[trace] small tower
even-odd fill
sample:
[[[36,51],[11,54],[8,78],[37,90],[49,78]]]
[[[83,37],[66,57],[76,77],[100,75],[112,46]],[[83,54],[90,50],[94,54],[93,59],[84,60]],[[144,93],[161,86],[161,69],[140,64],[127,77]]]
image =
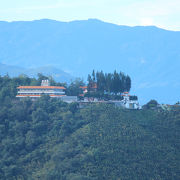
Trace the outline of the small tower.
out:
[[[42,80],[41,85],[42,86],[49,86],[50,85],[49,80]]]
[[[130,98],[129,92],[124,92],[123,97],[125,98],[123,98],[125,102],[127,102],[131,99]]]

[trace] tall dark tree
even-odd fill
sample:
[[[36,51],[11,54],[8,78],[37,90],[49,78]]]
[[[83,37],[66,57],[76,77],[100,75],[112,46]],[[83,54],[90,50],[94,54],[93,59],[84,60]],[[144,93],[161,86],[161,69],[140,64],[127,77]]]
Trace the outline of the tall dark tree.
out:
[[[94,83],[96,80],[96,75],[94,69],[92,73],[92,79]]]
[[[103,72],[104,71],[102,71],[98,73],[97,83],[97,87],[100,92],[105,92],[103,91],[107,88],[105,88],[106,85],[105,76]]]
[[[126,91],[129,92],[131,88],[131,79],[128,75],[126,78]]]
[[[93,81],[91,75],[89,73],[88,77],[87,82],[88,80],[88,91],[91,91],[93,83]]]
[[[113,76],[113,91],[115,94],[119,93],[119,91],[120,87],[119,89],[120,79],[118,74],[115,70]]]
[[[105,74],[106,88],[105,87],[106,92],[111,93],[112,91],[112,74],[110,73],[106,74]]]
[[[119,74],[119,87],[118,88],[120,93],[123,93],[124,92],[123,81],[124,74],[121,72]]]

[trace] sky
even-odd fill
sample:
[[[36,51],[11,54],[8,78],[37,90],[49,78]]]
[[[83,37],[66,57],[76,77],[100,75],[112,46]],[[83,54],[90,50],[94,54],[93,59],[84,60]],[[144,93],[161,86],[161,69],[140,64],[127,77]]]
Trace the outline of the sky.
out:
[[[162,28],[171,30],[180,31],[180,0],[0,0],[0,21],[17,21],[21,20],[25,21],[43,19],[52,19],[60,21],[84,20],[92,18],[99,19],[103,21],[121,25],[135,26],[140,25],[146,26],[147,25],[154,25]]]

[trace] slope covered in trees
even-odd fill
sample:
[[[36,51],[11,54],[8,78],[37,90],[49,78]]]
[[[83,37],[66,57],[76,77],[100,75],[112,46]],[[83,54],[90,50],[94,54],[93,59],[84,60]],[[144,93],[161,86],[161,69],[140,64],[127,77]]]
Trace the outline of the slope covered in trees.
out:
[[[15,82],[11,78],[6,82],[1,77],[1,84],[0,93],[2,93],[2,82],[6,88],[7,83],[9,91],[1,97],[4,98],[0,105],[0,179],[10,180],[13,179],[45,179],[49,180],[53,179],[72,180],[115,180],[119,179],[126,180],[144,180],[148,179],[157,180],[161,179],[166,180],[178,180],[180,177],[180,141],[179,143],[180,135],[180,111],[178,108],[171,111],[147,110],[136,111],[120,109],[110,105],[92,105],[80,110],[76,104],[67,104],[55,99],[51,99],[47,96],[43,96],[33,103],[29,98],[22,101],[16,101],[10,94],[17,84],[11,82]],[[30,83],[35,83],[37,80],[30,79]],[[20,77],[15,80],[20,81]]]

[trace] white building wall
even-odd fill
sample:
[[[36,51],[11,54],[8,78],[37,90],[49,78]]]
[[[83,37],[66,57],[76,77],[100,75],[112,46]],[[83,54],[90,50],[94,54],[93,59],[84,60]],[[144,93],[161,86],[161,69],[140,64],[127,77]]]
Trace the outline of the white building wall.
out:
[[[36,89],[32,90],[26,89],[20,89],[18,92],[18,94],[25,94],[23,95],[28,94],[26,95],[31,94],[56,94],[63,95],[66,93],[64,91],[60,89],[56,90],[51,90],[47,89],[46,91],[46,89],[40,90]]]

